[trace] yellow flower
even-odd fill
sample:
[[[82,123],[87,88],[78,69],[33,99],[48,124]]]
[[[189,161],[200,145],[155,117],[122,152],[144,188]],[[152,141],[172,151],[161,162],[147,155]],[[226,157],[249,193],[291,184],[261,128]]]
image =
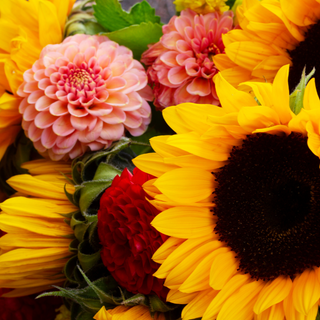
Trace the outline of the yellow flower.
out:
[[[165,285],[170,289],[167,300],[173,303],[186,304],[181,319],[224,320],[273,320],[316,319],[320,295],[320,246],[318,240],[320,236],[320,175],[319,171],[320,141],[320,102],[312,79],[305,90],[304,109],[296,116],[290,109],[288,80],[289,65],[280,69],[272,84],[248,82],[244,84],[250,88],[250,93],[238,91],[219,74],[216,80],[217,91],[222,107],[188,103],[164,109],[164,118],[177,134],[170,136],[158,136],[150,140],[155,153],[142,155],[133,160],[138,168],[157,177],[144,185],[145,190],[155,199],[150,202],[162,211],[151,223],[159,231],[171,237],[158,249],[153,258],[162,265],[154,275],[165,280]]]
[[[64,192],[65,184],[69,193],[73,192],[73,186],[67,182],[61,173],[68,174],[71,170],[68,164],[43,160],[36,160],[24,164],[23,167],[29,170],[30,174],[17,175],[12,177],[8,180],[9,185],[18,191],[15,195],[0,204],[0,229],[7,233],[0,239],[0,287],[15,289],[3,296],[9,297],[22,296],[50,289],[52,285],[62,285],[65,279],[62,270],[70,255],[68,248],[73,236],[73,230],[64,222],[65,218],[61,215],[76,211],[76,207],[69,202]]]
[[[2,0],[0,11],[0,30],[7,30],[0,36],[0,83],[7,90],[15,94],[20,84],[23,82],[23,73],[32,67],[33,63],[38,60],[42,48],[49,44],[53,44],[62,42],[63,31],[66,18],[76,0],[35,0],[31,1],[19,0]]]
[[[212,12],[224,12],[228,10],[229,8],[230,7],[225,4],[226,0],[175,0],[174,3],[176,6],[176,10],[179,12],[185,9],[191,8],[189,9],[191,9],[199,14],[206,14]]]
[[[154,316],[153,317],[151,316],[149,308],[140,305],[138,306],[131,307],[119,306],[113,309],[110,309],[106,310],[104,306],[100,309],[98,313],[93,317],[93,319],[100,320],[136,320],[165,320],[165,316],[161,313]]]
[[[299,81],[304,67],[306,64],[308,73],[315,67],[318,71],[320,67],[319,56],[320,52],[316,44],[319,38],[320,22],[320,3],[315,0],[302,1],[298,0],[244,0],[242,5],[237,8],[237,17],[242,29],[234,30],[223,36],[223,41],[225,45],[225,55],[216,55],[213,60],[226,80],[234,85],[250,80],[265,81],[272,82],[278,70],[286,64],[291,64],[289,80],[290,89],[293,90]],[[317,72],[315,81],[320,83]]]

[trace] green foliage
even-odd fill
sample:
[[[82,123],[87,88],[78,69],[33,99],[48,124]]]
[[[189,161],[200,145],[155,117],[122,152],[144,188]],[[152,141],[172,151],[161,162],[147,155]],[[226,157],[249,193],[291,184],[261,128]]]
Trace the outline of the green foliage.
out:
[[[135,4],[131,9],[130,13],[123,10],[118,0],[96,0],[96,5],[94,6],[95,16],[98,22],[105,28],[110,31],[114,31],[122,29],[130,26],[139,24],[143,22],[160,23],[160,17],[155,15],[155,10],[150,6],[148,2],[144,1],[140,3]]]
[[[101,25],[110,32],[104,33],[109,39],[127,47],[132,51],[135,59],[140,60],[141,55],[147,48],[148,44],[154,43],[158,41],[162,35],[162,28],[159,17],[155,15],[155,11],[145,0],[140,3],[135,4],[131,9],[130,13],[123,10],[118,0],[97,0],[94,8],[95,12],[95,16],[99,24]]]
[[[119,30],[104,34],[111,40],[116,42],[129,48],[133,53],[134,59],[140,60],[142,53],[148,49],[148,44],[154,43],[158,42],[162,34],[162,29],[161,25],[149,22],[143,22],[138,25],[133,25]]]

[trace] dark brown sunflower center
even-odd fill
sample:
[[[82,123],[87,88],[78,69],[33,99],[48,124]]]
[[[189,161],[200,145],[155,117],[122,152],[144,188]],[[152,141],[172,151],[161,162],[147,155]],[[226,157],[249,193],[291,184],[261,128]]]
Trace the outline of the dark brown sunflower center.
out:
[[[315,76],[314,74],[317,89],[320,93],[320,58],[319,60],[320,52],[320,21],[310,27],[305,34],[305,40],[299,43],[299,44],[295,49],[288,52],[290,56],[292,61],[292,65],[290,69],[289,76],[289,84],[290,92],[292,92],[300,81],[303,69],[306,65],[306,73],[309,74],[315,66],[316,71]]]
[[[215,232],[220,235],[220,240],[226,242],[236,254],[240,262],[240,269],[257,279],[269,280],[281,275],[293,276],[311,266],[320,266],[320,181],[319,158],[312,153],[308,147],[306,139],[297,133],[293,133],[288,136],[281,136],[266,134],[249,135],[241,147],[234,147],[230,155],[229,163],[223,167],[215,175],[218,185],[215,191],[215,201],[214,214],[218,217]]]

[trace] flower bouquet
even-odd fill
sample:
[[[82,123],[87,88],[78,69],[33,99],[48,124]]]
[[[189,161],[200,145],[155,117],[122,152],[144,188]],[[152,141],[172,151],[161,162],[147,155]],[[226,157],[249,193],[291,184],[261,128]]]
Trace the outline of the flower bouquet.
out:
[[[0,320],[253,320],[313,320],[320,319],[320,162],[320,58],[320,2],[316,0],[175,0],[176,14],[164,23],[149,3],[144,0],[125,12],[118,0],[63,0],[1,0],[0,15],[0,159]]]

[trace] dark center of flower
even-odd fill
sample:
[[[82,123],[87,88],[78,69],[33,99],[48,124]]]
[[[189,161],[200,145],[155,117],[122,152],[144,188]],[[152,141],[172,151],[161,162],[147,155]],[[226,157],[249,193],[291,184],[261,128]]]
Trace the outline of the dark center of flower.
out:
[[[294,49],[288,52],[290,56],[292,61],[292,65],[290,69],[289,78],[289,82],[290,92],[292,92],[300,81],[303,69],[306,65],[306,74],[310,73],[315,66],[316,71],[315,76],[316,87],[319,93],[320,91],[320,58],[319,60],[320,52],[320,47],[319,43],[320,35],[320,21],[310,27],[305,34],[305,40],[299,43],[299,45]]]
[[[247,136],[241,147],[234,147],[230,155],[229,162],[218,172],[214,174],[219,185],[214,192],[215,196],[213,212],[218,218],[215,230],[221,241],[225,241],[235,253],[240,262],[239,267],[244,273],[249,273],[253,278],[267,280],[273,279],[280,275],[291,276],[302,272],[307,268],[320,265],[320,181],[319,158],[312,153],[308,147],[306,139],[301,134],[293,133],[288,136],[281,136],[266,134],[259,134]]]

